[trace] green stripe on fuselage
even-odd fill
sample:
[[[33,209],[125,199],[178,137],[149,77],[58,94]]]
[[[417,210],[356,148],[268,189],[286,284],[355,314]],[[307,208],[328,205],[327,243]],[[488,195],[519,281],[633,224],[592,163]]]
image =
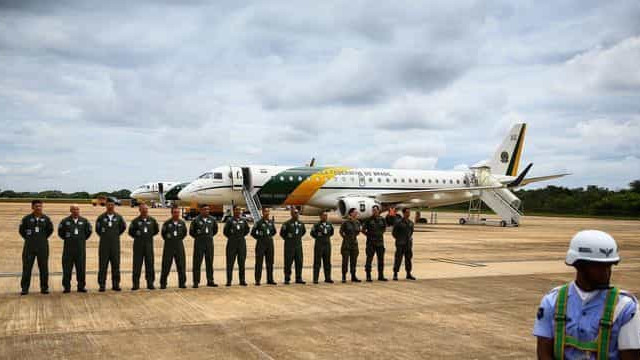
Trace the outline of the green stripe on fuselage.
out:
[[[327,167],[298,167],[288,169],[279,173],[266,182],[258,192],[258,194],[260,201],[263,205],[279,205],[283,204],[289,195],[305,180],[312,175],[327,169]]]

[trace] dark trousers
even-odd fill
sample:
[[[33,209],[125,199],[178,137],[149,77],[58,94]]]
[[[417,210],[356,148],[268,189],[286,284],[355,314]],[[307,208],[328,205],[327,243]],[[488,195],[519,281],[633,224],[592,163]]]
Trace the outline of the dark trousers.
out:
[[[120,242],[108,241],[102,241],[101,239],[99,246],[99,262],[98,283],[100,287],[105,287],[108,267],[111,263],[112,283],[113,288],[118,288],[120,283]]]
[[[193,263],[192,267],[193,275],[193,283],[196,285],[200,283],[201,273],[201,266],[203,259],[205,263],[207,284],[214,283],[214,273],[213,264],[214,254],[213,239],[195,239],[194,242]]]
[[[412,267],[412,259],[413,255],[412,248],[412,243],[408,243],[406,244],[396,244],[396,250],[394,260],[394,268],[393,266],[394,274],[398,272],[403,259],[404,257],[405,263],[405,269],[407,274],[411,273]]]
[[[247,251],[246,248],[246,243],[245,238],[241,240],[228,240],[226,247],[226,269],[227,283],[230,284],[232,280],[233,269],[235,265],[236,257],[238,263],[239,283],[245,283],[245,264]]]
[[[273,240],[260,240],[256,243],[255,254],[255,279],[256,283],[260,283],[262,277],[263,261],[266,262],[267,282],[274,282],[273,276],[274,254],[274,245]]]
[[[377,268],[379,277],[383,276],[384,268],[384,260],[385,248],[383,244],[377,244],[372,241],[367,241],[366,248],[366,256],[365,271],[369,274],[372,270],[372,264],[374,257],[377,257]]]
[[[71,279],[74,266],[75,267],[77,283],[77,289],[84,289],[86,286],[86,251],[84,248],[73,251],[64,250],[62,257],[62,267],[63,271],[62,284],[64,289],[71,289]]]
[[[284,270],[285,277],[285,281],[289,281],[291,278],[291,267],[295,261],[295,276],[296,280],[302,280],[303,256],[303,251],[301,245],[295,246],[287,246],[285,243],[284,255],[285,259]]]
[[[149,241],[134,239],[133,250],[133,261],[132,282],[133,286],[138,287],[141,273],[143,261],[145,266],[145,277],[148,286],[152,286],[155,280],[154,259],[154,254],[153,243]]]
[[[165,246],[163,250],[162,263],[161,275],[160,282],[161,286],[166,286],[167,282],[168,276],[170,272],[172,264],[175,261],[178,278],[179,286],[186,286],[186,274],[185,255],[185,251],[184,247],[182,243],[178,245],[174,245],[169,247]]]
[[[27,248],[26,245],[23,249],[22,258],[23,266],[21,284],[22,290],[29,290],[33,265],[36,259],[38,265],[40,281],[40,286],[41,290],[48,290],[48,267],[49,247],[47,243],[37,248]]]
[[[359,248],[344,248],[341,250],[342,258],[342,272],[343,276],[346,274],[348,269],[349,269],[352,276],[355,276],[356,272],[357,260],[359,253]]]
[[[324,270],[324,276],[325,280],[331,280],[331,244],[329,239],[321,239],[316,241],[314,247],[313,277],[313,281],[316,282],[318,281],[321,264]]]

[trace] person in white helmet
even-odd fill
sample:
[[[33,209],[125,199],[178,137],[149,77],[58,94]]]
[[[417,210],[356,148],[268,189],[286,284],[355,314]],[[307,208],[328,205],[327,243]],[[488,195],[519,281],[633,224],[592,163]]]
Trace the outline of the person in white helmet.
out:
[[[537,339],[537,354],[539,359],[594,359],[598,360],[611,359],[640,359],[640,317],[637,299],[631,294],[611,286],[610,281],[612,266],[618,264],[620,260],[617,243],[610,235],[602,231],[586,230],[576,234],[571,241],[566,257],[566,264],[575,268],[577,272],[575,280],[568,284],[556,288],[544,296],[538,310],[533,332]]]

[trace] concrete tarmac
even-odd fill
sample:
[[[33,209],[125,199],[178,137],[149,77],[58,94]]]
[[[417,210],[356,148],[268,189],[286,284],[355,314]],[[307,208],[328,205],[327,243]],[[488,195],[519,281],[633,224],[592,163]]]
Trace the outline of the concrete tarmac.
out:
[[[564,265],[564,253],[572,235],[579,230],[591,228],[610,232],[619,243],[623,260],[614,270],[613,283],[638,295],[640,291],[640,221],[564,218],[526,217],[520,228],[457,225],[458,213],[439,213],[439,225],[417,225],[414,240],[414,271],[417,281],[406,281],[402,270],[398,282],[311,284],[313,241],[308,234],[304,239],[304,275],[307,285],[283,285],[283,241],[277,236],[275,274],[278,286],[253,286],[254,240],[248,237],[247,288],[238,286],[236,269],[233,287],[178,289],[175,270],[170,276],[169,289],[131,292],[132,240],[126,234],[122,238],[122,292],[97,293],[97,235],[93,235],[87,246],[88,294],[61,294],[61,262],[62,242],[55,233],[50,239],[50,295],[39,295],[37,265],[34,269],[30,296],[19,296],[22,242],[17,232],[20,219],[30,211],[29,204],[2,203],[0,210],[0,359],[49,358],[53,359],[116,358],[141,359],[151,358],[276,359],[326,359],[345,358],[368,359],[534,359],[535,343],[531,330],[540,299],[550,289],[572,279],[573,269]],[[220,234],[215,237],[215,280],[222,286],[225,280],[224,237]],[[44,210],[56,224],[68,214],[68,205],[45,204]],[[332,244],[333,279],[340,280],[340,237],[335,235]],[[386,276],[390,279],[394,247],[390,232],[386,237]],[[185,240],[188,286],[191,282],[192,238]],[[82,215],[94,222],[103,208],[81,205]],[[364,279],[365,239],[360,236],[359,276]],[[158,236],[155,241],[156,272],[159,279],[162,239]],[[128,222],[137,215],[137,209],[119,206],[118,210]],[[161,222],[170,216],[167,209],[151,209],[151,215]],[[278,228],[287,216],[286,212],[275,212]],[[316,217],[302,217],[309,230]],[[337,228],[340,220],[332,217]]]

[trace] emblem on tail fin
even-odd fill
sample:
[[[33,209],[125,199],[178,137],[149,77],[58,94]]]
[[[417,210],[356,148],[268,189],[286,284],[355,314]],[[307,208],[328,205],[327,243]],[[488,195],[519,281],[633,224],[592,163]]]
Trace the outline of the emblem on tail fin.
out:
[[[503,151],[500,156],[501,158],[501,162],[504,163],[508,163],[509,161],[509,153],[505,151]]]

